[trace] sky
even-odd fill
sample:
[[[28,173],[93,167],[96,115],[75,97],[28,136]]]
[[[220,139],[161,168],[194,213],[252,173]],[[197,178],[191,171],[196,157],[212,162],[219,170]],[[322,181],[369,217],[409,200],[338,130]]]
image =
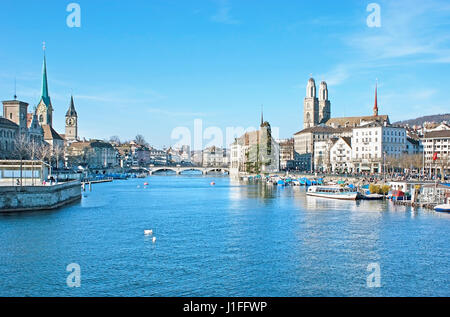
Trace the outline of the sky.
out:
[[[70,0],[1,0],[0,8],[0,100],[10,100],[14,94],[15,80],[18,99],[30,103],[29,112],[39,103],[43,54],[42,44],[45,40],[49,89],[54,109],[53,125],[58,132],[64,133],[65,116],[72,93],[79,118],[80,137],[106,139],[116,134],[122,140],[129,140],[141,133],[151,145],[158,147],[169,146],[179,141],[171,137],[177,128],[187,128],[194,135],[194,120],[201,119],[203,131],[214,126],[225,132],[226,127],[258,127],[262,104],[266,121],[279,130],[279,138],[288,138],[303,128],[303,100],[306,94],[306,85],[311,73],[318,84],[324,79],[328,84],[332,117],[372,115],[375,84],[378,78],[378,100],[380,114],[389,114],[391,122],[426,115],[450,112],[448,97],[450,62],[450,2],[446,0],[333,1],[273,0]],[[67,25],[69,3],[77,3],[81,10],[81,26],[72,28]],[[380,27],[369,27],[367,6],[374,1],[380,8]],[[212,142],[206,137],[204,143]]]

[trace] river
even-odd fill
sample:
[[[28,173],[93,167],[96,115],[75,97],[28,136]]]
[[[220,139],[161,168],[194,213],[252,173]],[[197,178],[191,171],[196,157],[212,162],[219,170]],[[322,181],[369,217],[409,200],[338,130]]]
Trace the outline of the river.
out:
[[[92,192],[84,192],[81,202],[53,211],[0,215],[0,296],[450,296],[450,215],[426,210],[416,210],[379,201],[340,201],[307,197],[303,188],[240,183],[224,176],[166,175],[141,179],[119,180],[110,183],[94,184]],[[78,264],[81,270],[81,286],[74,288],[68,287],[66,266],[72,263]],[[368,287],[367,277],[376,272],[380,287]],[[152,229],[157,241],[143,234],[145,229]],[[379,271],[371,271],[375,264]]]

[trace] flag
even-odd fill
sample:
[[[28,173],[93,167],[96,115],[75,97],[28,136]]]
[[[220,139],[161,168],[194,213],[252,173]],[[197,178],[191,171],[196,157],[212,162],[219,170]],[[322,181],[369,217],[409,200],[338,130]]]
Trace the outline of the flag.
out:
[[[433,154],[433,161],[436,161],[438,158],[438,156],[436,152]]]

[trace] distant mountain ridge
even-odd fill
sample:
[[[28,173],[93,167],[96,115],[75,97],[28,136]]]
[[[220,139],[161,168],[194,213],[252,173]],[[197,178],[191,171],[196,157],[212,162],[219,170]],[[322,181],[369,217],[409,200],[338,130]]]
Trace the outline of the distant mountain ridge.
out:
[[[406,120],[395,122],[394,124],[398,125],[398,124],[402,125],[406,125],[407,124],[411,126],[414,125],[423,125],[424,122],[434,122],[439,123],[445,121],[450,121],[450,113],[446,113],[448,114],[441,114],[425,116],[420,117],[413,119]]]

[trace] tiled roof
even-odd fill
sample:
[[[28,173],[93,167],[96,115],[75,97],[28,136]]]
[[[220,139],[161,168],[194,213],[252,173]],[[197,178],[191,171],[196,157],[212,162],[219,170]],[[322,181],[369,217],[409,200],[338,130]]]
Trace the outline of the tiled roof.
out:
[[[42,125],[42,128],[44,132],[44,140],[63,140],[63,138],[49,125]]]
[[[380,115],[378,116],[366,116],[348,117],[344,117],[332,118],[327,121],[326,124],[330,126],[332,125],[337,126],[353,126],[360,125],[361,121],[379,121],[383,122],[385,121],[389,121],[389,119],[388,115]]]
[[[439,131],[432,131],[425,133],[424,138],[449,138],[450,136],[450,130],[441,130]]]
[[[15,129],[19,128],[18,127],[18,125],[12,121],[11,121],[8,119],[1,117],[0,118],[0,125]]]

